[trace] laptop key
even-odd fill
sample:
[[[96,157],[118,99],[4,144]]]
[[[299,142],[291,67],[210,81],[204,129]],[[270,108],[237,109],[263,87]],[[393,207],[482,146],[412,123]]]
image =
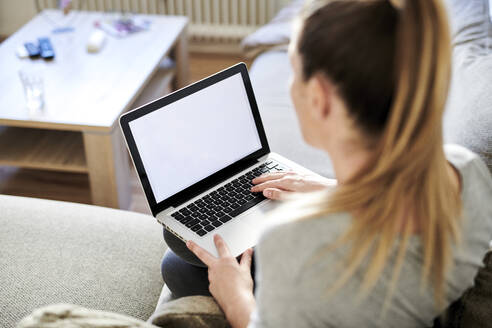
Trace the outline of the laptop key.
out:
[[[227,222],[232,219],[232,217],[228,215],[224,215],[226,216],[221,217],[219,220],[223,223]]]
[[[226,213],[228,213],[232,211],[233,209],[231,207],[227,206],[228,207],[224,207],[223,211]]]
[[[251,194],[254,198],[260,198],[265,199],[266,197],[264,196],[262,192],[255,192]]]
[[[223,225],[221,224],[223,223],[218,220],[214,221],[213,220],[212,225],[215,227],[220,227],[218,226]]]
[[[204,229],[209,232],[215,229],[215,227],[209,224],[210,225],[205,226]]]
[[[200,224],[198,224],[194,225],[192,228],[191,226],[191,230],[195,232],[203,228],[202,227]]]
[[[185,224],[185,226],[189,228],[194,226],[195,225],[201,221],[197,219],[194,219],[190,221]]]
[[[253,199],[240,206],[237,207],[232,211],[228,214],[232,217],[235,217],[249,209],[259,203],[265,199],[267,199],[263,196],[261,197],[256,197]]]
[[[179,221],[183,224],[186,224],[187,223],[193,219],[192,217],[186,217],[181,220]]]
[[[201,229],[197,231],[196,230],[196,234],[200,235],[198,236],[202,236],[208,233],[206,232],[208,231],[206,231],[202,229]]]
[[[186,216],[187,215],[191,214],[191,213],[188,209],[184,208],[185,209],[182,209],[178,212],[181,214]]]

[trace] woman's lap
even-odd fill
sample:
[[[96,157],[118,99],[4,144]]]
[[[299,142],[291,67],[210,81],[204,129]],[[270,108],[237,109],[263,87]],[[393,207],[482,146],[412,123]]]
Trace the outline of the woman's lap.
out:
[[[208,269],[205,267],[200,267],[187,262],[177,255],[170,249],[168,249],[165,254],[161,266],[161,271],[165,284],[176,298],[195,295],[202,295],[209,296],[211,295],[208,289],[209,284],[208,279]]]
[[[171,233],[164,229],[164,238],[169,248],[166,252],[162,261],[161,267],[161,271],[165,284],[176,298],[195,295],[202,295],[209,296],[211,295],[208,289],[209,285],[208,276],[208,269],[192,252],[188,250],[184,242]],[[253,259],[251,269],[252,276],[254,280],[254,261]]]
[[[163,231],[164,241],[173,252],[173,253],[177,255],[186,262],[192,265],[201,267],[206,269],[206,265],[194,254],[189,250],[184,242],[172,233],[165,229]]]

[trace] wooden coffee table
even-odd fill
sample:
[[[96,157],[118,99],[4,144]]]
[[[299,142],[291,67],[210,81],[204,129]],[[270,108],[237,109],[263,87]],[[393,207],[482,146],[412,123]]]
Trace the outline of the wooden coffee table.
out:
[[[99,205],[118,208],[128,208],[131,202],[129,161],[125,145],[119,129],[118,118],[123,112],[127,111],[156,71],[161,60],[169,55],[175,60],[175,89],[184,86],[188,83],[188,59],[186,31],[188,18],[177,16],[141,15],[152,22],[150,30],[119,39],[107,36],[106,44],[98,54],[91,54],[86,51],[87,40],[94,30],[94,21],[104,19],[108,14],[97,12],[76,12],[71,24],[76,30],[60,34],[52,34],[58,11],[48,10],[42,12],[0,45],[0,165],[61,171],[88,173],[93,203]],[[20,69],[30,70],[34,68],[43,70],[45,97],[45,105],[42,112],[34,115],[27,109],[21,82],[18,75]],[[56,52],[56,57],[52,62],[17,58],[15,53],[17,47],[43,36],[49,36]]]

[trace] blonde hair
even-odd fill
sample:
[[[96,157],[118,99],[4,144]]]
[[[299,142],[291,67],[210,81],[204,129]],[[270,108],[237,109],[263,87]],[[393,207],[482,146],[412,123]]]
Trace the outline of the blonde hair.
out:
[[[396,248],[396,259],[388,296],[393,292],[399,276],[410,236],[417,235],[421,238],[423,253],[422,282],[431,282],[437,306],[442,307],[444,298],[446,274],[452,264],[452,245],[460,239],[461,200],[449,172],[449,167],[443,150],[442,117],[446,101],[450,76],[450,38],[446,12],[440,0],[407,0],[397,7],[391,5],[388,0],[374,1],[339,0],[315,7],[304,16],[298,43],[306,80],[316,72],[322,72],[340,87],[342,95],[361,130],[377,136],[374,159],[350,181],[339,186],[331,193],[313,194],[307,197],[298,208],[298,218],[320,219],[332,213],[349,212],[353,217],[350,227],[335,245],[350,244],[343,273],[335,284],[335,290],[344,285],[368,258],[361,290],[366,292],[373,288]],[[380,51],[376,49],[358,49],[356,43],[352,44],[348,35],[371,19],[384,20],[383,14],[389,17],[378,27],[368,27],[367,38],[381,47],[393,42],[379,54],[375,53],[367,59],[376,69],[389,64],[389,73],[373,90],[365,91],[369,86],[360,85],[356,78],[386,73],[375,71],[371,72],[372,67],[358,66],[357,57],[349,52]],[[331,21],[346,22],[346,26],[322,28]],[[382,37],[376,28],[386,32],[384,23],[395,30]],[[377,111],[378,119],[368,123],[371,110]],[[344,49],[337,49],[337,38],[343,38]],[[347,73],[352,67],[356,72]],[[332,251],[332,245],[324,251]],[[381,13],[376,19],[374,12]],[[358,67],[366,72],[357,72]],[[349,74],[354,74],[353,82]]]

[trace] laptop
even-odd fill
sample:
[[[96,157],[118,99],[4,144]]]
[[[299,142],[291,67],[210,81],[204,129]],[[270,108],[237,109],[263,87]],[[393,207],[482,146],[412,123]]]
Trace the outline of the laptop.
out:
[[[309,170],[277,154],[270,151],[246,66],[243,62],[229,68],[122,115],[120,119],[120,125],[152,214],[164,227],[183,241],[192,240],[212,254],[218,256],[213,240],[214,234],[219,234],[225,239],[233,256],[237,256],[256,244],[261,233],[269,225],[264,214],[279,206],[278,202],[267,199],[260,193],[251,193],[252,179],[268,172],[281,172],[290,170],[311,173]]]

